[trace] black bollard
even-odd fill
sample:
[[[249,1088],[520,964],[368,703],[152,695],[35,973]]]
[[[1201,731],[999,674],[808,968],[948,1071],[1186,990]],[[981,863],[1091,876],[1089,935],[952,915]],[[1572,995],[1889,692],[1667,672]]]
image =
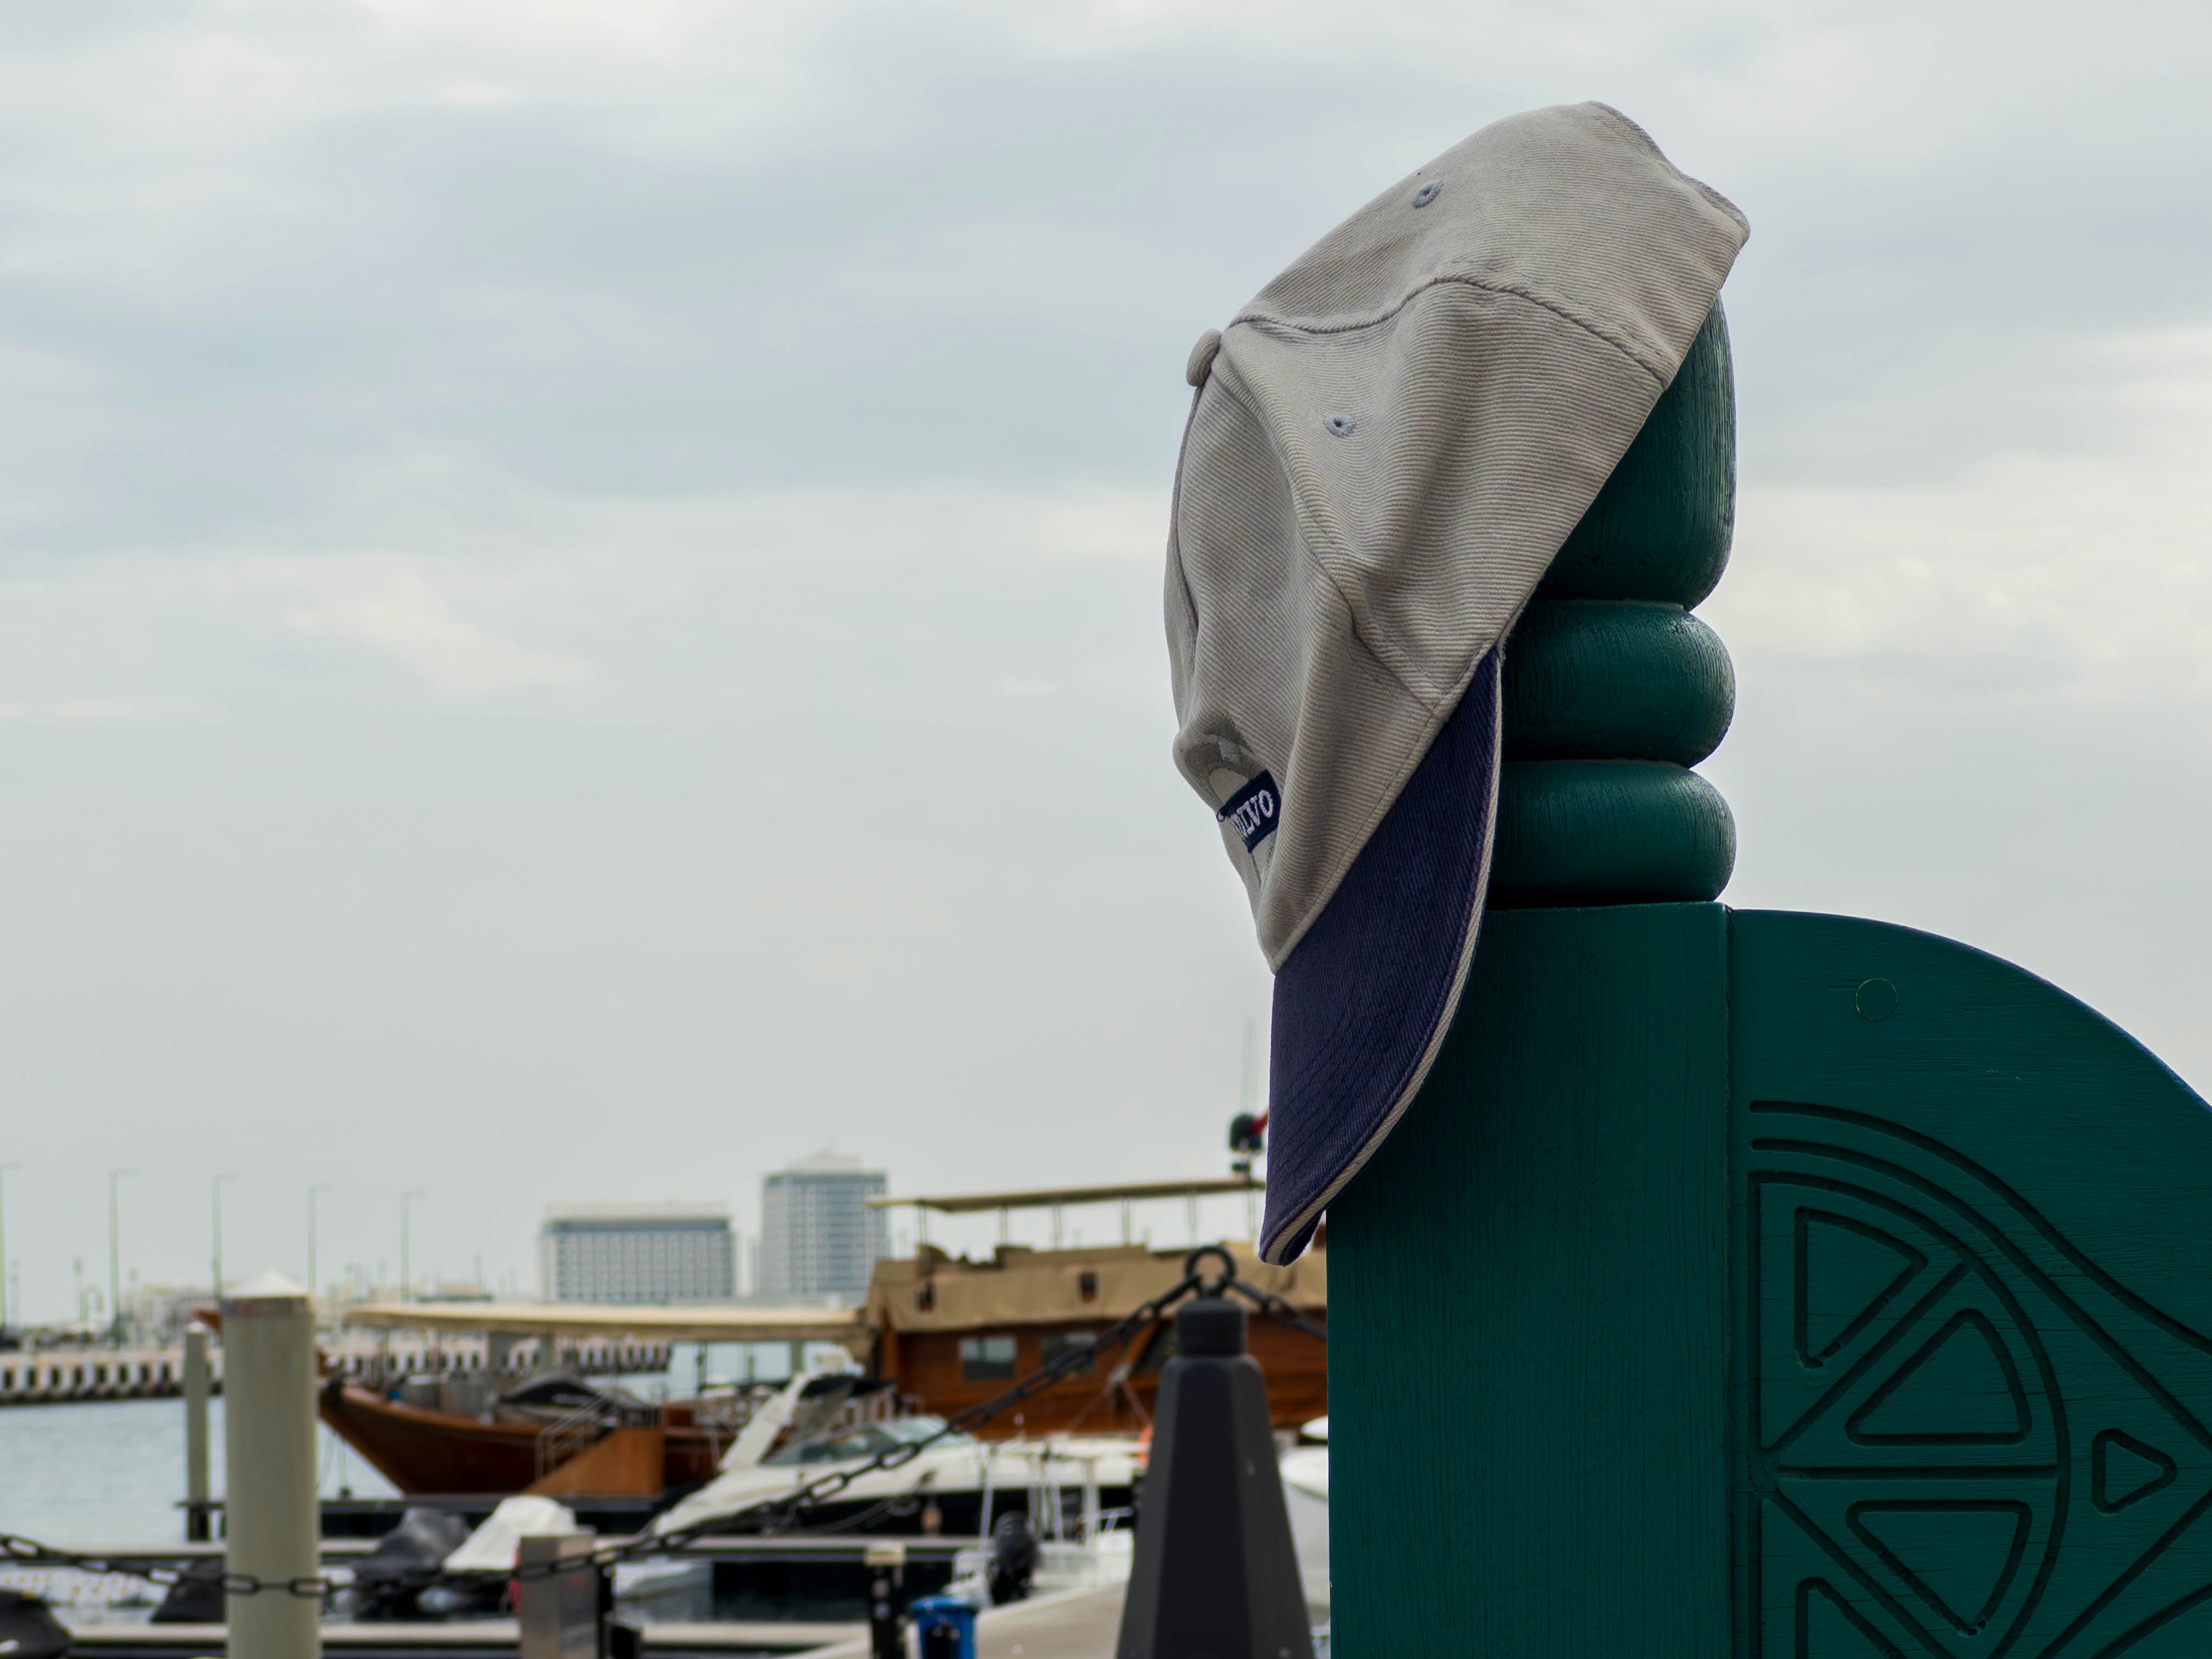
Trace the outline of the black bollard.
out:
[[[1246,1352],[1245,1309],[1218,1295],[1186,1302],[1176,1316],[1176,1353],[1160,1374],[1152,1462],[1146,1480],[1133,1571],[1115,1650],[1119,1659],[1312,1659],[1310,1627],[1278,1466],[1262,1376]]]
[[[1002,1515],[994,1528],[988,1562],[989,1597],[993,1606],[1004,1606],[1027,1597],[1041,1555],[1041,1542],[1027,1512],[1012,1510]]]
[[[907,1600],[904,1584],[905,1548],[902,1542],[870,1544],[863,1558],[871,1577],[870,1605],[870,1650],[872,1659],[907,1659],[905,1632]]]

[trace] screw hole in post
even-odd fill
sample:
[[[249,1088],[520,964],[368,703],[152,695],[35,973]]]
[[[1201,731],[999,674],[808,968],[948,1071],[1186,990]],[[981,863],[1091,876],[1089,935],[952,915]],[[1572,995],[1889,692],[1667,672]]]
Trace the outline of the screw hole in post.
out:
[[[1884,978],[1875,977],[1862,981],[1854,994],[1854,1006],[1856,1012],[1869,1022],[1878,1023],[1889,1018],[1898,1006],[1899,994],[1894,983]]]

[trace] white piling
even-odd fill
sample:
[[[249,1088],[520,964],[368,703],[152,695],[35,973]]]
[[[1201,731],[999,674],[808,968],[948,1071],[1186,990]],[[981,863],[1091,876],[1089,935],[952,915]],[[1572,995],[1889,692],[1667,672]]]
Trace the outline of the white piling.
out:
[[[313,1323],[311,1303],[302,1286],[269,1272],[240,1286],[224,1303],[228,1564],[229,1571],[280,1583],[314,1577],[319,1566]],[[318,1659],[319,1600],[269,1589],[256,1594],[228,1595],[228,1659]]]
[[[586,1561],[595,1539],[589,1533],[525,1534],[516,1541],[516,1565],[520,1567],[576,1558],[574,1568],[560,1573],[520,1579],[517,1584],[518,1644],[520,1659],[592,1659],[604,1651],[601,1571]]]
[[[210,1461],[209,1418],[211,1383],[208,1347],[209,1329],[197,1320],[187,1324],[184,1337],[183,1383],[185,1413],[185,1477],[187,1541],[200,1542],[209,1540]]]

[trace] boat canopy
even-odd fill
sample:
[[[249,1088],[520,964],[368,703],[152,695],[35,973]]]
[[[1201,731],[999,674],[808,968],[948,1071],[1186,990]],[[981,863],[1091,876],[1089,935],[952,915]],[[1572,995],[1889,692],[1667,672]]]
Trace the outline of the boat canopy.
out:
[[[924,1243],[913,1258],[882,1258],[874,1264],[866,1314],[873,1327],[898,1333],[963,1332],[1012,1326],[1084,1327],[1121,1317],[1174,1285],[1182,1275],[1187,1249],[1158,1250],[1139,1245],[1080,1247],[1056,1251],[1001,1243],[988,1260],[969,1261]],[[1261,1263],[1248,1243],[1229,1242],[1237,1275],[1255,1288],[1283,1297],[1310,1316],[1326,1313],[1326,1249],[1314,1248],[1286,1267]]]
[[[654,1305],[561,1303],[409,1302],[359,1304],[344,1311],[347,1323],[368,1328],[526,1336],[608,1337],[631,1336],[647,1340],[720,1342],[821,1341],[839,1343],[857,1352],[865,1351],[869,1334],[860,1309],[781,1308],[708,1304]]]
[[[1148,1200],[1193,1198],[1265,1190],[1262,1181],[1238,1176],[1030,1189],[939,1196],[880,1196],[866,1199],[866,1206],[875,1208],[912,1207],[949,1214]]]

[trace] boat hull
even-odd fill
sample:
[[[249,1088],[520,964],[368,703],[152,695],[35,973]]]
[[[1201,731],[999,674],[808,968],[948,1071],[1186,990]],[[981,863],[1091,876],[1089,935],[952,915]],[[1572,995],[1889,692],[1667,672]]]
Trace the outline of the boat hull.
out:
[[[539,1482],[538,1443],[544,1425],[527,1421],[493,1421],[408,1405],[334,1379],[319,1395],[319,1413],[333,1431],[404,1496],[511,1494],[526,1491]],[[662,1443],[657,1469],[634,1458],[599,1460],[619,1490],[592,1492],[592,1496],[641,1496],[693,1487],[713,1477],[723,1442],[713,1432],[679,1424],[654,1429]],[[565,1492],[580,1491],[571,1482],[550,1480]]]

